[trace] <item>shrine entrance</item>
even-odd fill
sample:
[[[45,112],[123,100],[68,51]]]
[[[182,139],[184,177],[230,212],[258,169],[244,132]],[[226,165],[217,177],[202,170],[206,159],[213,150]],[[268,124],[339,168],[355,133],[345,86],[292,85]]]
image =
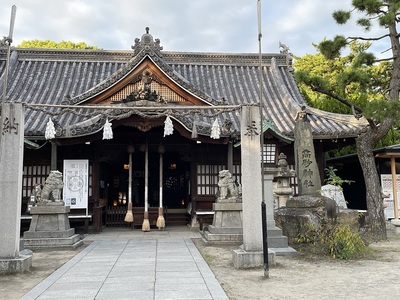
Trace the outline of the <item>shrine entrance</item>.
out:
[[[163,127],[156,127],[146,132],[142,132],[134,128],[126,126],[119,126],[114,129],[114,140],[98,142],[99,158],[100,199],[106,208],[108,220],[105,226],[131,226],[124,221],[129,201],[129,188],[131,193],[131,200],[133,208],[134,220],[133,226],[140,226],[142,217],[146,206],[145,202],[147,198],[150,225],[154,223],[158,215],[158,208],[163,207],[167,225],[187,225],[186,207],[191,200],[190,190],[191,160],[192,142],[179,135],[161,141]],[[174,224],[170,221],[176,218],[181,220]],[[130,155],[131,151],[131,170],[129,170]],[[146,175],[146,160],[148,170]],[[160,204],[160,193],[162,198]]]
[[[163,156],[162,177],[163,199],[163,206],[173,209],[185,208],[190,200],[189,198],[190,168],[190,162],[185,160],[178,152],[166,152]],[[118,154],[115,159],[110,162],[101,164],[101,172],[104,178],[108,178],[106,188],[102,182],[101,184],[105,189],[104,197],[107,199],[108,206],[117,206],[126,205],[128,200],[129,180],[129,168],[128,153],[125,151]],[[145,153],[136,150],[132,155],[132,175],[131,179],[132,183],[131,193],[133,206],[140,207],[144,207],[145,195]],[[150,207],[158,207],[160,198],[160,154],[156,151],[152,151],[152,145],[149,145],[148,166],[149,166],[148,183],[148,203]]]

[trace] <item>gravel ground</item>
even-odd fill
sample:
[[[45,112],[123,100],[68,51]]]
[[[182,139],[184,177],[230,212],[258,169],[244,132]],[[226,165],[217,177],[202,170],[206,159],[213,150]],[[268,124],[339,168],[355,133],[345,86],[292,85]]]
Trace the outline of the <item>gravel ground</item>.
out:
[[[208,263],[230,299],[235,300],[249,299],[253,300],[264,299],[284,300],[295,299],[357,299],[370,300],[400,299],[400,235],[389,234],[389,240],[384,242],[370,244],[368,253],[365,258],[356,260],[343,260],[312,256],[306,254],[276,257],[277,266],[269,268],[269,279],[265,278],[263,268],[240,270],[235,269],[232,263],[232,250],[238,246],[204,246],[200,240],[194,241]]]
[[[306,254],[276,257],[277,265],[269,268],[269,278],[265,279],[263,268],[240,270],[234,268],[232,262],[232,250],[239,246],[204,246],[200,239],[193,240],[231,300],[240,300],[277,299],[281,300],[298,299],[382,299],[380,300],[400,298],[400,236],[389,232],[389,240],[368,246],[370,250],[366,258],[355,260],[345,261],[313,256]],[[75,250],[42,250],[34,252],[33,265],[30,271],[21,274],[7,275],[0,275],[0,299],[18,299],[83,249],[85,245]]]

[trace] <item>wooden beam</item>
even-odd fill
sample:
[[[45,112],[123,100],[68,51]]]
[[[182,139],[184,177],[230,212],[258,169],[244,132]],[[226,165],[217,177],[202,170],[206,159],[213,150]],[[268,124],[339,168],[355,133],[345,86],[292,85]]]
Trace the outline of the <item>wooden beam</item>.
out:
[[[397,219],[399,218],[398,211],[398,206],[397,189],[398,191],[396,176],[397,178],[396,174],[395,157],[393,156],[391,156],[391,168],[392,180],[393,196],[394,214],[394,218]]]

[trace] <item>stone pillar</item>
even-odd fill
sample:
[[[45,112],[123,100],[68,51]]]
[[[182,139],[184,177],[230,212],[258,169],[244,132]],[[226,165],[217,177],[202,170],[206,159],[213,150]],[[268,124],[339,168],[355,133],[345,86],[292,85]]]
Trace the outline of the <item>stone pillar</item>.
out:
[[[242,194],[243,216],[243,244],[240,249],[233,251],[233,263],[236,268],[248,268],[263,266],[262,216],[261,212],[262,194],[261,161],[261,145],[260,141],[261,127],[259,106],[243,106],[241,116],[241,146],[242,180]],[[270,263],[274,264],[274,257],[272,253],[270,256]]]
[[[20,253],[20,226],[22,193],[23,160],[24,138],[24,111],[21,103],[3,103],[1,113],[0,136],[0,184],[1,198],[0,221],[0,273],[21,272],[29,269],[32,264],[32,254],[26,255]]]
[[[243,249],[246,251],[258,251],[262,250],[262,225],[261,206],[262,196],[261,173],[261,169],[260,120],[259,107],[255,106],[244,106],[242,109],[241,124],[241,149],[242,171],[242,190],[243,212]]]
[[[307,119],[303,118],[296,121],[295,128],[295,140],[294,144],[295,158],[295,168],[298,181],[298,195],[320,195],[321,183],[318,166],[316,161],[311,126]]]

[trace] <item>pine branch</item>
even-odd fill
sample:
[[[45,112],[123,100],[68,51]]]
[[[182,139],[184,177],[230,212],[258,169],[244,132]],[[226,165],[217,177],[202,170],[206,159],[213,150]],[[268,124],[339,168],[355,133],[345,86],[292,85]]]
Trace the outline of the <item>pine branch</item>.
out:
[[[323,89],[319,87],[311,87],[312,90],[326,95],[332,98],[337,100],[343,104],[351,108],[352,110],[353,115],[358,119],[360,118],[362,113],[363,113],[363,109],[359,106],[355,105],[346,99],[328,90]],[[376,127],[374,120],[370,118],[366,118],[366,119],[372,129]],[[356,111],[360,114],[356,114],[355,112]]]
[[[346,99],[328,90],[323,89],[319,87],[312,87],[312,90],[318,92],[319,92],[337,100],[343,104],[355,110],[360,113],[363,113],[363,108],[362,108],[359,106],[355,105]]]
[[[346,39],[355,40],[372,41],[377,41],[387,37],[390,37],[390,34],[386,34],[384,35],[383,35],[379,37],[372,37],[366,38],[368,37],[355,36],[351,36]]]

